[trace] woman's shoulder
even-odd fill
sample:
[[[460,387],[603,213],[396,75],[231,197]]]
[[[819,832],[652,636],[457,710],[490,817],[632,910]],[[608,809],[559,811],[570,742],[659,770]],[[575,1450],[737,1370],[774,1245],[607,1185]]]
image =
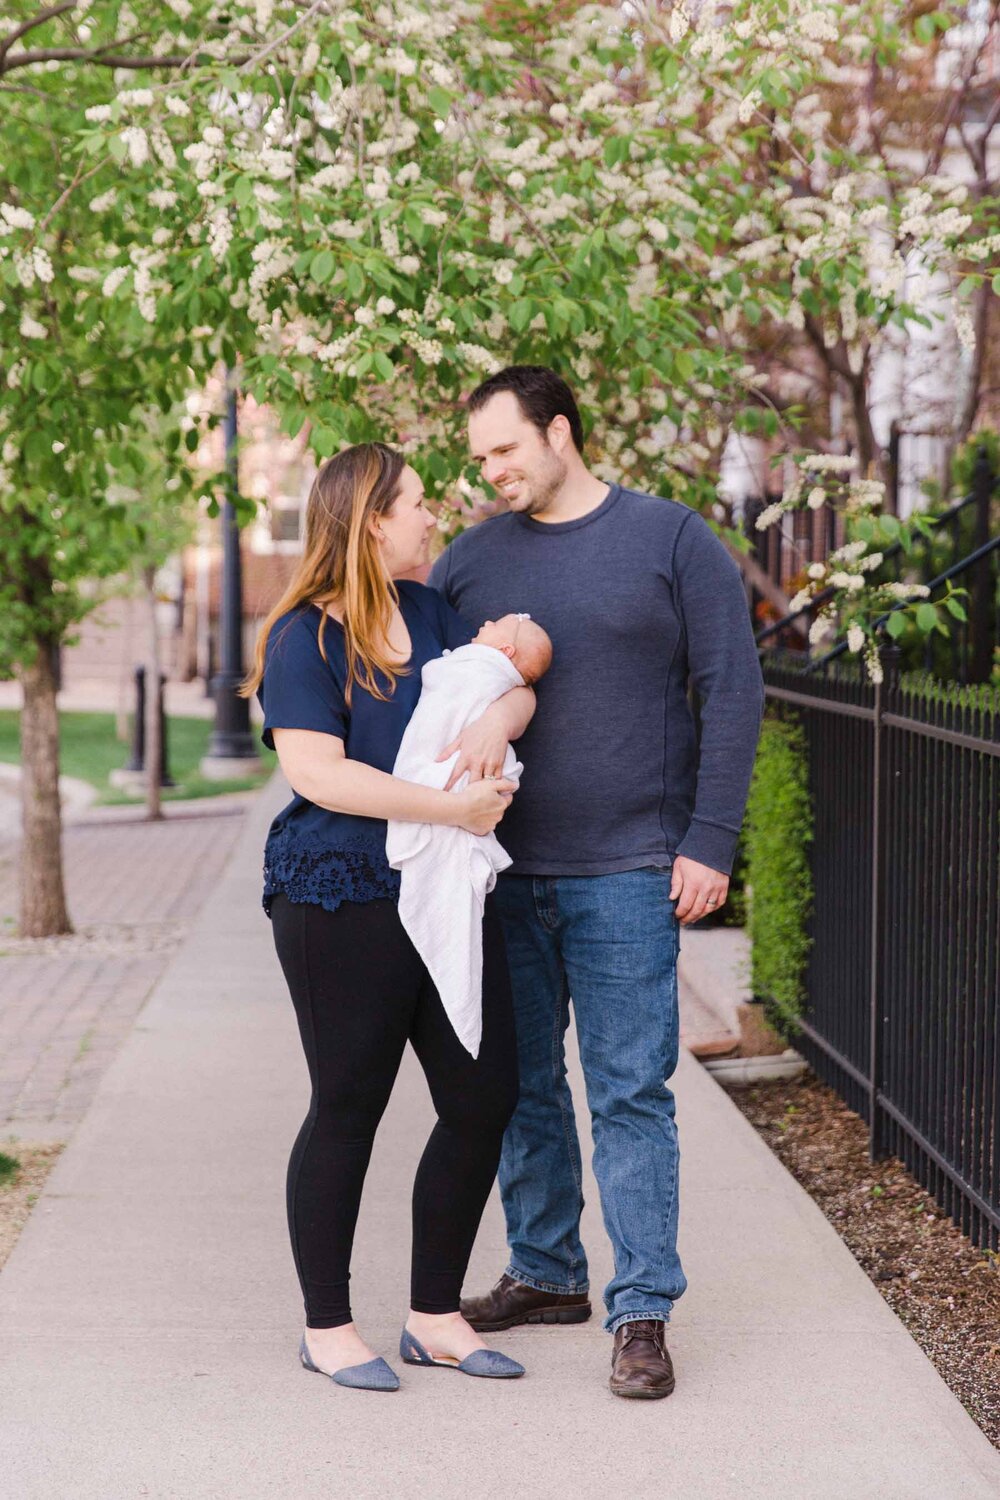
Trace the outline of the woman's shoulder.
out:
[[[443,597],[437,590],[425,584],[412,579],[396,579],[396,587],[401,600],[406,602],[427,620],[434,622],[440,621],[445,604]]]
[[[267,660],[297,658],[320,654],[319,638],[320,612],[316,606],[306,603],[288,610],[274,621],[268,636],[267,651]],[[324,634],[324,647],[332,644],[336,632],[328,626]]]
[[[394,582],[401,597],[406,597],[419,607],[430,608],[436,608],[441,596],[437,590],[424,583],[408,578],[399,578]]]

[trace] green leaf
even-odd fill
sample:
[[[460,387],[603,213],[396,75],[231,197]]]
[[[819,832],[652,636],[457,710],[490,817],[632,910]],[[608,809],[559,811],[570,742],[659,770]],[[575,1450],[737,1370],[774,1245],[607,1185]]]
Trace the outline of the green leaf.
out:
[[[388,381],[394,377],[395,367],[392,361],[384,351],[378,351],[373,354],[373,363],[375,371],[383,380]]]
[[[313,429],[309,439],[311,448],[322,458],[328,457],[334,453],[338,446],[338,434],[331,429],[326,427],[318,427]]]
[[[961,602],[953,596],[949,596],[944,601],[945,606],[951,615],[955,618],[961,621],[966,621],[968,617],[965,609]]]
[[[529,299],[521,299],[514,302],[508,313],[508,319],[515,332],[521,333],[527,328],[534,315],[534,305]]]
[[[349,297],[355,301],[359,301],[363,295],[365,284],[365,277],[361,266],[357,260],[351,262],[347,269],[346,278],[346,289]]]
[[[926,602],[918,605],[915,616],[917,625],[924,633],[928,633],[934,629],[937,623],[937,610],[935,605]]]
[[[319,251],[312,259],[310,267],[310,273],[314,281],[321,284],[329,279],[335,267],[335,258],[333,253],[328,247]]]
[[[435,85],[428,91],[428,100],[432,108],[440,118],[446,119],[450,112],[452,104],[452,95],[442,87]]]
[[[674,356],[674,368],[678,377],[682,380],[689,380],[694,373],[695,365],[693,356],[688,350],[677,350]]]
[[[886,625],[886,629],[888,633],[892,638],[897,639],[904,634],[907,626],[907,622],[904,614],[900,611],[896,611],[889,615]]]

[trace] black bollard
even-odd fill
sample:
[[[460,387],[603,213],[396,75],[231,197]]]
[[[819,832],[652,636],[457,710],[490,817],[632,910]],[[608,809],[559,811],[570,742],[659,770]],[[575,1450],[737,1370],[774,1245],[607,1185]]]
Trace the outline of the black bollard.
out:
[[[146,769],[145,739],[146,675],[145,666],[139,665],[134,670],[136,696],[131,755],[123,770],[138,774]],[[166,678],[161,674],[159,688],[160,738],[161,746],[159,783],[161,787],[174,787],[176,783],[169,773],[168,754],[167,721],[165,712],[164,693]]]
[[[145,667],[140,665],[134,669],[135,689],[135,707],[133,721],[132,748],[130,757],[124,769],[129,772],[141,772],[145,765]]]

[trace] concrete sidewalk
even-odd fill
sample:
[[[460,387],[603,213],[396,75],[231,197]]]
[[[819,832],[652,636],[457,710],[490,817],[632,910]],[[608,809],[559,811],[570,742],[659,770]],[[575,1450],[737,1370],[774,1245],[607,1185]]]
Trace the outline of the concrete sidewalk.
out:
[[[724,1500],[992,1500],[1000,1491],[1000,1457],[966,1415],[820,1214],[711,1079],[687,1056],[677,1079],[684,1162],[682,1249],[691,1284],[671,1326],[678,1392],[664,1403],[628,1403],[610,1396],[606,1383],[610,1343],[597,1318],[580,1328],[515,1330],[495,1340],[529,1367],[525,1380],[500,1384],[403,1367],[403,1390],[390,1397],[347,1391],[303,1373],[295,1360],[302,1312],[286,1241],[283,1196],[286,1155],[306,1106],[306,1075],[288,1001],[258,902],[260,849],[277,785],[256,806],[226,873],[111,1067],[0,1279],[0,1489],[7,1500],[125,1500],[235,1500],[496,1495],[536,1500],[657,1493]],[[357,1238],[354,1281],[358,1318],[375,1347],[393,1360],[406,1302],[409,1248],[409,1185],[432,1116],[421,1075],[408,1058],[377,1144]],[[504,1265],[502,1218],[493,1199],[475,1252],[469,1285],[485,1288]],[[611,1269],[591,1180],[585,1230],[598,1288]]]

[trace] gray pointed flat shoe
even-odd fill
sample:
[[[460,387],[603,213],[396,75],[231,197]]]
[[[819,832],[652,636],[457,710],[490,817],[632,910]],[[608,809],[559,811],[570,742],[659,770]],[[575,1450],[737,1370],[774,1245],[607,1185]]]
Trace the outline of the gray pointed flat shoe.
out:
[[[405,1363],[414,1365],[433,1366],[457,1370],[467,1375],[487,1378],[504,1379],[518,1378],[526,1373],[524,1367],[516,1361],[498,1351],[490,1349],[477,1350],[460,1361],[452,1357],[433,1358],[415,1337],[404,1327],[400,1342],[400,1356]]]
[[[399,1378],[383,1358],[377,1357],[370,1361],[342,1369],[328,1376],[334,1383],[349,1388],[380,1391],[397,1391],[400,1385]],[[299,1349],[300,1361],[305,1369],[316,1373],[327,1374],[315,1365],[311,1358],[303,1335]]]

